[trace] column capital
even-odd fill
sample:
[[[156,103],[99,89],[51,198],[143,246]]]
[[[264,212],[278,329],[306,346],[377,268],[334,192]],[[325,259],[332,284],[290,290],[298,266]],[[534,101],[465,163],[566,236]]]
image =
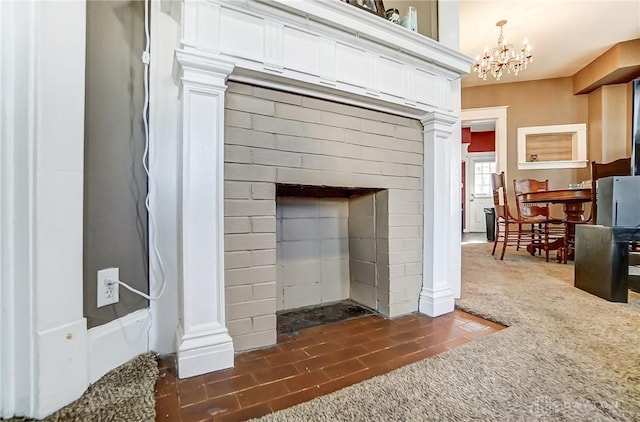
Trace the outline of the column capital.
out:
[[[181,49],[176,49],[174,56],[174,64],[173,73],[174,83],[180,87],[186,83],[198,84],[211,87],[226,88],[226,81],[236,65],[232,62],[224,59],[219,56],[198,51]]]
[[[459,115],[447,113],[437,110],[436,110],[427,114],[421,118],[422,125],[429,124],[435,122],[451,126],[451,125],[455,124],[456,121],[460,119]]]
[[[452,134],[456,122],[460,120],[460,116],[436,111],[432,111],[420,120],[423,126],[425,135],[432,132],[441,133]]]

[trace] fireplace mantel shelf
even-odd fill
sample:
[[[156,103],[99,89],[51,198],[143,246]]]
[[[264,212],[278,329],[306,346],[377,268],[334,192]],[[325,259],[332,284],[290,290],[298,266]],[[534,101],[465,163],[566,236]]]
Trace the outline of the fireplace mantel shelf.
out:
[[[236,69],[228,76],[231,80],[300,93],[419,119],[434,110],[453,113],[455,109],[453,81],[469,71],[471,59],[433,40],[339,1],[300,0],[296,1],[277,0],[213,1],[185,1],[182,20],[182,46],[185,51],[217,57],[234,65]]]

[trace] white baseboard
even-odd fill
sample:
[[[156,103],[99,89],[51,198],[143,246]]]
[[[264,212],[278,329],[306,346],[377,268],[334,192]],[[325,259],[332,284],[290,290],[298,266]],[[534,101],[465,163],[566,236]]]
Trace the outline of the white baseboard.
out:
[[[88,329],[88,348],[89,380],[92,384],[109,371],[119,366],[138,355],[147,352],[148,342],[148,330],[151,323],[148,310],[141,309],[103,325]]]
[[[46,417],[55,411],[79,398],[85,391],[89,382],[87,375],[87,339],[86,318],[81,318],[80,320],[50,329],[38,333],[38,352],[36,356],[38,369],[35,373],[36,377],[34,386],[35,390],[35,405],[32,416],[39,419]],[[26,360],[29,352],[24,350]]]

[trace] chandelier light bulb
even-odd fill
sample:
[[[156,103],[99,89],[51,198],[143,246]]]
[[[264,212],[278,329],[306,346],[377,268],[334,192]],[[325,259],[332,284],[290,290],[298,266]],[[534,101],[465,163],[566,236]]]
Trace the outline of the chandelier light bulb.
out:
[[[476,55],[476,62],[473,67],[474,72],[478,73],[478,77],[486,81],[489,73],[499,82],[505,71],[508,74],[512,73],[516,75],[521,71],[527,68],[527,65],[533,61],[531,50],[531,46],[525,37],[522,49],[518,52],[513,45],[508,43],[507,39],[504,37],[503,28],[507,21],[501,20],[495,24],[500,28],[500,32],[496,46],[490,49],[486,46],[482,58]]]

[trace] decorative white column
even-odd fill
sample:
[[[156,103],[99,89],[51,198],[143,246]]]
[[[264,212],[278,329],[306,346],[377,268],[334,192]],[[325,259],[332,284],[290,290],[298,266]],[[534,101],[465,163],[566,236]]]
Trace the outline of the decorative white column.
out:
[[[451,286],[450,273],[451,250],[450,245],[457,238],[455,233],[451,232],[452,213],[451,208],[451,195],[459,195],[459,191],[451,192],[451,165],[460,165],[459,152],[455,157],[451,156],[450,139],[457,117],[437,112],[433,112],[422,120],[424,131],[424,236],[423,259],[423,283],[419,301],[419,311],[430,316],[436,316],[451,312],[454,308],[454,291]]]
[[[179,294],[179,322],[176,334],[177,361],[179,378],[185,378],[233,366],[234,352],[232,340],[225,325],[224,274],[224,203],[223,199],[224,173],[224,105],[227,78],[233,69],[234,65],[204,53],[176,50],[176,60],[182,104],[181,127],[182,132],[181,159],[178,166],[178,272]]]

